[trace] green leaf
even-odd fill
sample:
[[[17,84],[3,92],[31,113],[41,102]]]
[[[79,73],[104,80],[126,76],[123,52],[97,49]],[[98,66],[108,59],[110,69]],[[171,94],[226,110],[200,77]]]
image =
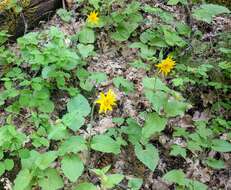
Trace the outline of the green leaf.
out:
[[[91,169],[92,173],[93,171],[94,173],[102,178],[104,176],[105,176],[106,173],[110,170],[111,166],[112,165],[107,165],[109,166],[106,166],[101,169]]]
[[[154,92],[149,90],[145,90],[145,95],[148,100],[152,105],[152,107],[156,112],[160,114],[163,109],[163,107],[167,104],[168,100],[168,96],[167,93],[163,92]]]
[[[230,143],[227,141],[219,139],[215,139],[213,140],[212,141],[212,147],[211,145],[212,150],[219,152],[231,152],[231,143]]]
[[[179,155],[183,157],[184,158],[186,158],[186,149],[181,147],[182,146],[176,145],[172,145],[171,147],[172,149],[170,153],[171,156],[178,156]]]
[[[4,155],[3,151],[1,149],[0,151],[0,160],[3,159]]]
[[[67,156],[63,157],[62,161],[61,162],[61,168],[64,174],[71,182],[75,182],[82,174],[84,170],[84,166],[83,163],[79,157],[75,155],[69,155],[71,156]]]
[[[142,69],[146,71],[150,70],[150,66],[152,66],[148,64],[143,62],[142,60],[136,60],[128,64],[135,68],[140,69]]]
[[[21,159],[21,162],[22,168],[29,169],[36,168],[39,166],[35,165],[35,163],[39,158],[41,161],[40,157],[40,153],[36,152],[38,151],[32,150],[28,153],[30,154],[25,156],[27,157]]]
[[[67,106],[68,112],[73,113],[71,112],[82,115],[83,116],[87,116],[91,111],[91,109],[87,99],[83,96],[80,94],[70,100],[67,104]]]
[[[176,78],[172,80],[173,84],[173,85],[178,87],[179,86],[183,86],[184,82],[185,82],[183,78]]]
[[[107,175],[105,179],[104,177],[102,181],[102,186],[106,188],[112,188],[116,185],[118,184],[123,180],[124,176],[125,175],[119,174],[110,174],[112,175]]]
[[[183,171],[181,170],[174,170],[176,169],[172,170],[167,173],[163,176],[163,179],[172,183],[176,183],[176,184],[184,186],[185,184],[186,186],[186,177]]]
[[[177,22],[176,25],[177,30],[179,33],[179,34],[187,36],[189,36],[191,32],[191,28],[187,25],[181,22]]]
[[[142,82],[144,87],[144,93],[146,97],[152,105],[154,110],[158,113],[160,114],[163,108],[168,102],[168,94],[166,94],[172,91],[158,78],[151,78],[145,77]]]
[[[133,48],[139,48],[140,50],[140,54],[142,58],[146,59],[151,58],[153,59],[153,54],[154,56],[155,51],[154,49],[149,47],[149,46],[144,44],[140,42],[135,42],[133,43],[128,47]],[[140,64],[144,64],[145,67],[145,64],[140,61]],[[147,70],[147,65],[146,68]]]
[[[146,90],[153,90],[160,91],[169,92],[170,90],[158,77],[152,78],[145,77],[142,82],[145,89]]]
[[[192,151],[202,151],[202,149],[200,143],[190,140],[188,140],[187,143],[187,148]]]
[[[106,81],[107,80],[107,76],[106,73],[100,72],[92,72],[90,77],[88,78],[90,79],[96,83],[97,84],[99,84]]]
[[[56,190],[61,189],[64,185],[62,178],[59,176],[58,172],[54,169],[48,169],[44,172],[44,176],[41,177],[38,182],[40,187],[43,189],[41,190]]]
[[[91,143],[91,148],[97,151],[108,153],[120,154],[118,153],[120,153],[120,144],[115,141],[115,140],[110,137],[106,135],[97,135],[93,137]]]
[[[225,164],[223,160],[217,160],[213,158],[208,158],[205,162],[207,165],[214,169],[221,169],[225,168]]]
[[[113,81],[114,85],[118,88],[120,88],[120,86],[125,93],[133,92],[134,90],[134,84],[131,82],[127,80],[122,77],[119,76],[119,77],[114,78]]]
[[[59,149],[59,154],[63,155],[67,153],[78,153],[79,151],[86,150],[87,148],[86,143],[83,137],[81,136],[73,136],[69,137],[64,143],[63,142]]]
[[[26,159],[30,157],[30,151],[27,149],[23,149],[19,150],[19,157],[22,159]]]
[[[128,123],[128,126],[124,127],[122,127],[122,132],[128,135],[128,139],[133,145],[137,144],[140,140],[141,139],[142,129],[139,125],[134,119],[128,118],[126,122]]]
[[[39,155],[39,157],[37,157],[36,162],[34,164],[42,170],[43,170],[49,167],[52,162],[54,162],[54,161],[57,157],[57,152],[55,151],[50,151]]]
[[[215,16],[226,13],[230,13],[229,9],[223,6],[212,4],[204,4],[200,6],[200,7],[193,10],[193,17],[198,20],[201,21],[202,21],[206,22],[210,24]]]
[[[86,98],[80,94],[70,100],[67,104],[67,109],[69,113],[65,114],[62,119],[62,120],[66,126],[67,125],[71,130],[76,131],[83,125],[85,121],[85,117],[91,112],[91,109],[89,104]]]
[[[167,44],[171,46],[175,46],[175,45],[180,47],[184,47],[186,44],[186,43],[177,33],[177,32],[170,30],[169,29],[164,27],[163,29],[164,31],[164,38]]]
[[[144,139],[149,139],[150,137],[156,133],[160,132],[164,130],[167,123],[167,119],[165,118],[160,117],[157,113],[153,112],[155,113],[149,113],[147,117],[146,121],[143,128],[142,129],[142,137],[146,138]]]
[[[54,111],[54,107],[55,107],[53,102],[49,100],[48,100],[41,102],[39,106],[38,107],[39,111],[46,113],[52,113]]]
[[[78,44],[77,47],[79,51],[79,52],[83,58],[85,58],[89,56],[93,53],[94,47],[93,45],[89,44],[90,45]]]
[[[59,123],[55,125],[51,125],[48,132],[48,139],[51,140],[59,140],[66,139],[68,136],[68,132],[67,127],[62,124],[63,123]]]
[[[36,148],[44,146],[47,147],[49,146],[49,140],[48,139],[44,137],[40,137],[35,134],[33,134],[31,135],[32,145],[36,147]]]
[[[14,163],[12,159],[5,159],[4,161],[5,169],[9,171],[13,169],[14,165]]]
[[[113,119],[112,117],[112,122],[116,124],[121,125],[123,124],[125,119],[122,117],[114,117]]]
[[[83,80],[89,79],[88,78],[90,75],[90,71],[89,73],[86,69],[82,68],[79,68],[76,72],[76,77],[77,75],[78,79],[82,81]]]
[[[80,43],[86,44],[90,43],[94,43],[95,41],[95,34],[93,30],[89,28],[85,28],[79,32],[79,39]]]
[[[191,188],[189,189],[196,190],[206,190],[209,188],[204,184],[195,180],[188,180]]]
[[[135,147],[135,153],[138,159],[151,170],[154,171],[158,163],[159,159],[159,154],[157,149],[151,144],[147,144],[143,150],[142,146],[140,144],[136,144]]]
[[[177,5],[179,3],[183,3],[181,4],[185,5],[187,4],[187,0],[169,0],[167,4],[170,5]]]
[[[174,22],[174,18],[172,14],[157,7],[152,7],[149,5],[145,5],[143,8],[144,11],[148,13],[153,14],[157,17],[161,18],[161,20],[167,23],[172,23]]]
[[[5,164],[2,162],[0,162],[0,176],[2,176],[4,174],[5,170]]]
[[[70,112],[72,113],[68,113],[63,116],[62,120],[65,125],[69,128],[76,132],[79,128],[81,128],[85,121],[84,117],[80,114],[77,113],[79,112]]]
[[[133,22],[134,23],[122,22],[120,24],[119,22],[118,28],[117,26],[116,32],[112,33],[111,36],[114,40],[118,41],[122,41],[120,42],[124,41],[128,40],[128,39],[133,31],[138,27],[138,24]]]
[[[133,178],[129,179],[128,183],[128,187],[132,190],[139,190],[141,188],[143,181],[142,179],[138,178]]]
[[[69,22],[71,20],[71,16],[72,16],[71,12],[69,12],[65,9],[58,9],[57,13],[61,19],[65,22]]]
[[[182,116],[185,112],[187,110],[188,104],[183,102],[182,102],[172,99],[173,100],[169,100],[164,106],[164,110],[168,117]]]
[[[0,33],[0,44],[2,44],[7,41],[8,37],[10,37],[10,35],[6,33],[8,32],[4,30],[3,29]]]
[[[93,82],[88,78],[88,79],[84,81],[80,81],[80,87],[84,90],[88,91],[88,92],[92,91],[92,90],[94,86]]]
[[[78,186],[73,189],[75,190],[97,190],[97,188],[91,183],[87,183],[85,182],[78,185]]]
[[[14,186],[13,189],[16,190],[27,190],[29,185],[30,185],[31,179],[32,181],[32,176],[29,170],[28,169],[24,169],[20,171],[17,176],[14,182]]]
[[[89,4],[93,5],[93,6],[97,11],[100,7],[99,6],[99,4],[101,0],[89,0]]]

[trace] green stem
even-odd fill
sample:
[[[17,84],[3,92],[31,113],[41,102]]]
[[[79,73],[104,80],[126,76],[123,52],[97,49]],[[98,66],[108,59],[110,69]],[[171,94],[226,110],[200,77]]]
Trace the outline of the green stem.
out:
[[[91,149],[90,146],[92,137],[91,133],[91,129],[89,129],[89,138],[87,140],[87,152],[86,165],[88,168],[91,154],[89,153],[91,153],[90,150]],[[90,127],[88,128],[92,128],[93,124],[94,115],[95,103],[93,103],[90,117]]]

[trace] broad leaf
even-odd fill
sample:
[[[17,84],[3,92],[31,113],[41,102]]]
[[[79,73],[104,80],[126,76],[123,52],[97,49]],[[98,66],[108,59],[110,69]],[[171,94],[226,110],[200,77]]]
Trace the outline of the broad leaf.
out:
[[[93,137],[91,143],[91,148],[97,151],[108,153],[112,153],[116,154],[120,153],[120,144],[115,141],[115,140],[110,137],[106,135],[97,135]]]
[[[128,40],[128,39],[133,31],[138,27],[138,24],[136,23],[121,22],[117,28],[116,32],[112,33],[111,37],[115,40],[118,41],[124,41]]]
[[[73,136],[69,137],[64,143],[63,142],[59,149],[59,154],[63,155],[67,153],[78,153],[79,151],[86,150],[87,148],[86,143],[83,137],[79,136]]]
[[[136,144],[135,147],[135,153],[138,159],[151,170],[154,171],[158,163],[159,159],[159,154],[157,149],[151,144],[147,144],[145,147],[145,149],[144,150],[140,144]]]
[[[137,144],[140,140],[142,135],[142,129],[139,125],[134,119],[128,118],[126,122],[128,123],[128,126],[124,127],[122,127],[122,132],[128,135],[128,139],[133,145]]]
[[[187,4],[187,0],[169,0],[167,4],[170,5],[177,5],[179,3],[183,3],[181,4],[185,5]]]
[[[143,128],[142,129],[142,137],[146,138],[144,139],[149,139],[150,137],[156,133],[160,132],[164,130],[167,123],[167,119],[165,118],[160,117],[157,113],[149,113]]]
[[[5,159],[4,161],[5,169],[9,171],[13,169],[14,165],[14,161],[11,159]]]
[[[223,160],[217,160],[213,158],[209,158],[205,161],[206,163],[206,164],[212,168],[217,169],[221,169],[225,168],[225,164]]]
[[[113,79],[113,81],[114,85],[118,88],[120,88],[120,86],[125,93],[133,92],[134,90],[134,84],[131,82],[122,77],[119,76]]]
[[[129,179],[128,183],[128,187],[132,190],[139,190],[141,188],[143,181],[142,179],[138,178],[133,178]]]
[[[119,174],[110,174],[112,175],[107,175],[107,177],[102,182],[103,187],[108,188],[112,188],[116,185],[118,184],[123,180],[124,176],[125,175]]]
[[[79,32],[79,41],[84,44],[93,43],[94,43],[95,39],[95,34],[93,30],[89,28],[85,28]]]
[[[78,185],[78,186],[73,189],[75,190],[97,190],[96,185],[95,187],[92,183],[88,183],[84,182],[86,183],[82,183]]]
[[[48,139],[51,140],[49,139],[55,140],[59,140],[66,139],[68,136],[68,131],[66,125],[65,127],[62,123],[58,123],[55,125],[51,125],[48,132]]]
[[[178,145],[172,145],[171,147],[172,149],[170,153],[170,155],[175,156],[179,156],[177,155],[184,157],[182,158],[186,158],[186,149]]]
[[[172,170],[170,171],[163,176],[163,180],[164,179],[170,182],[175,183],[179,185],[183,185],[182,186],[186,185],[186,181],[187,183],[186,179],[185,181],[186,177],[183,171],[181,170]]]
[[[180,47],[184,47],[186,44],[186,43],[177,33],[177,32],[170,30],[166,28],[164,28],[164,38],[167,44],[171,46],[175,46],[175,45]]]
[[[48,169],[44,172],[44,176],[41,178],[40,178],[38,182],[40,187],[43,189],[41,190],[57,190],[63,187],[64,184],[62,179],[59,175],[57,171],[54,169]]]
[[[74,155],[69,155],[71,156],[66,156],[62,159],[61,164],[61,168],[64,174],[71,182],[75,182],[82,174],[84,170],[84,166],[82,161],[78,156]]]
[[[193,190],[206,190],[209,188],[204,184],[195,180],[188,180],[190,184],[190,188],[191,186]]]
[[[80,94],[70,100],[67,104],[67,107],[68,113],[64,115],[62,119],[65,125],[66,125],[71,129],[74,131],[76,131],[83,125],[85,121],[85,117],[91,112],[91,109],[89,104],[86,98]]]
[[[79,51],[79,52],[83,58],[85,58],[91,55],[94,49],[94,46],[90,44],[89,45],[79,44],[78,43],[77,47]]]
[[[39,155],[36,160],[34,164],[42,170],[43,170],[49,167],[52,162],[57,158],[57,152],[55,151],[50,151]]]
[[[169,92],[170,90],[158,77],[154,78],[151,78],[145,77],[142,82],[145,89],[146,90],[156,90],[160,91]]]
[[[73,112],[77,114],[79,114],[83,116],[87,116],[91,111],[90,105],[89,104],[86,98],[80,94],[70,100],[67,104],[67,106],[68,112],[72,113]]]
[[[216,16],[220,14],[229,13],[230,13],[229,9],[223,6],[212,4],[204,4],[202,5],[198,8],[194,10],[193,11],[193,17],[197,19],[198,20],[206,22],[210,24],[212,21],[214,16]]]
[[[5,166],[3,162],[0,162],[0,176],[2,176],[5,172]]]
[[[17,176],[14,182],[14,186],[13,189],[16,190],[27,190],[29,185],[30,185],[31,179],[32,181],[32,176],[29,170],[28,169],[24,169],[20,171]]]
[[[81,128],[85,121],[85,119],[82,115],[77,112],[70,112],[72,113],[68,113],[63,116],[62,120],[63,122],[66,126],[74,131],[76,131],[80,128]]]
[[[186,103],[175,100],[169,100],[164,106],[164,110],[168,117],[182,116],[185,112],[188,106],[188,104],[186,104]]]
[[[212,150],[214,150],[220,152],[231,152],[231,143],[230,143],[227,141],[219,139],[214,139],[212,142],[212,148],[211,146]]]

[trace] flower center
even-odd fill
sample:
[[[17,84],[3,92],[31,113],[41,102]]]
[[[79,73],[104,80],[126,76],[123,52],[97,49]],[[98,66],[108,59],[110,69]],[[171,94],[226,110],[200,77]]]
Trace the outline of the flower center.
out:
[[[105,102],[105,106],[110,106],[110,100],[107,98],[106,97],[104,104]]]

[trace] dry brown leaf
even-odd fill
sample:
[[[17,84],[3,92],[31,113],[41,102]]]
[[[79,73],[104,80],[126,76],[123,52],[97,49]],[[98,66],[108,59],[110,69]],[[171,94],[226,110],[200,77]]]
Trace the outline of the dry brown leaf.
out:
[[[74,0],[66,0],[66,1],[68,8],[71,8],[74,2]]]
[[[105,133],[108,129],[115,127],[115,125],[112,121],[112,118],[110,117],[105,117],[107,118],[102,118],[104,119],[100,120],[98,126],[94,128],[94,132],[95,131],[101,134]]]

